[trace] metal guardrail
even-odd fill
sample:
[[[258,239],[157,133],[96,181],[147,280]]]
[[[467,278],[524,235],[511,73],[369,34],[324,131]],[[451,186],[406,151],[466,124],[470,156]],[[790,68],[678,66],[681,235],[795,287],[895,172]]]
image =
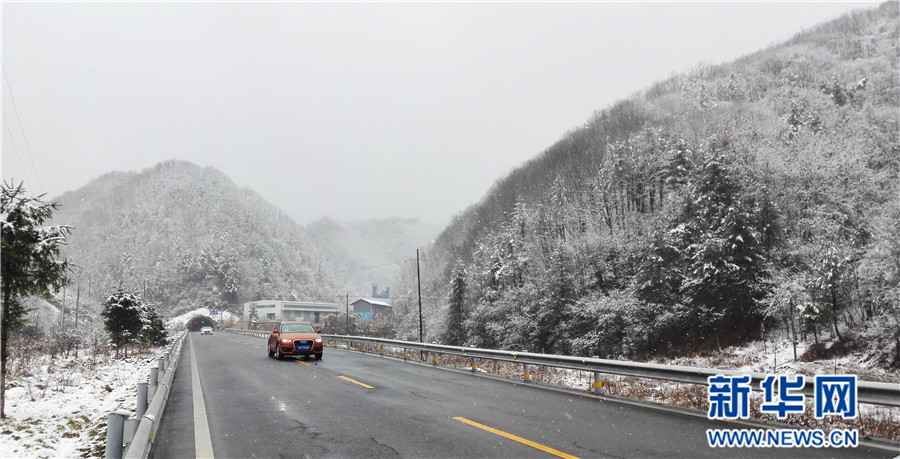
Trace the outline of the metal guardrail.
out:
[[[342,341],[377,344],[383,346],[402,348],[405,357],[409,350],[432,352],[435,356],[432,360],[436,365],[436,355],[443,354],[454,355],[471,358],[474,372],[478,359],[511,362],[523,364],[523,380],[530,381],[529,365],[535,365],[594,372],[593,392],[599,392],[602,385],[601,374],[608,374],[655,379],[693,384],[708,385],[708,378],[717,375],[734,376],[751,375],[753,389],[759,390],[760,384],[769,375],[758,373],[749,373],[731,370],[656,364],[581,357],[543,354],[452,346],[356,336],[322,334],[322,336],[332,341]],[[861,403],[900,407],[900,383],[888,383],[864,381],[857,381],[857,401]],[[814,394],[814,381],[808,377],[801,391],[806,394]]]
[[[268,337],[270,335],[270,331],[258,330],[236,329],[226,329],[224,330],[233,333],[246,335],[259,337],[264,338]]]
[[[160,357],[158,366],[150,370],[149,383],[139,383],[136,411],[137,418],[127,419],[130,411],[117,411],[109,413],[108,420],[107,435],[106,458],[122,459],[123,444],[128,446],[123,457],[134,459],[144,459],[148,457],[154,436],[167,401],[186,333],[184,331],[171,345],[164,356]]]

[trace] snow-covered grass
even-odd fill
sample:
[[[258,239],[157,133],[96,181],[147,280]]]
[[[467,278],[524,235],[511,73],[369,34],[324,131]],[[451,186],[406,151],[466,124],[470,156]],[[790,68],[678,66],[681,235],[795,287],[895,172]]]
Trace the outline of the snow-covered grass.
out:
[[[22,367],[11,373],[7,379],[6,408],[7,418],[0,421],[0,440],[3,458],[84,457],[102,457],[104,453],[106,421],[108,413],[119,409],[134,411],[136,400],[136,384],[147,381],[150,368],[156,366],[165,348],[142,348],[127,358],[119,360],[112,358],[108,352],[93,352],[87,349],[78,357],[53,356],[46,354],[34,356],[27,367]]]

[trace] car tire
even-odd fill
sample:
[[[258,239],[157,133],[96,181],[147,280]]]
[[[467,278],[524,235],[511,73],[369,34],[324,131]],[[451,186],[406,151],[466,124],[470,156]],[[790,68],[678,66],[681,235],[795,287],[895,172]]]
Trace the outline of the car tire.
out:
[[[274,355],[274,353],[271,348],[267,344],[267,353],[269,358],[272,358]]]
[[[281,360],[283,356],[282,355],[280,351],[280,347],[278,343],[276,343],[274,356],[276,360]]]
[[[323,354],[315,354],[314,356],[315,360],[321,360],[323,356]]]

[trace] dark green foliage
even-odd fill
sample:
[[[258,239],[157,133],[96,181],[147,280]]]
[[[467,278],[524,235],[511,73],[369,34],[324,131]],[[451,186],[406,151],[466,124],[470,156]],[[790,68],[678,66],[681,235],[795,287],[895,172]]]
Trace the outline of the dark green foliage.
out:
[[[563,334],[562,325],[568,321],[569,309],[576,299],[576,294],[571,276],[568,267],[566,256],[560,248],[551,256],[550,263],[545,276],[547,289],[539,301],[535,302],[529,312],[534,322],[531,339],[535,351],[545,353],[564,353],[567,347]]]
[[[0,288],[2,292],[2,315],[0,319],[0,374],[0,418],[5,417],[5,389],[9,334],[13,330],[21,328],[24,324],[23,319],[27,311],[21,301],[25,296],[38,295],[46,297],[66,284],[67,261],[58,259],[61,247],[72,228],[65,225],[43,226],[57,208],[57,203],[43,203],[42,196],[28,197],[22,184],[15,186],[4,181],[0,198],[0,230],[2,234],[2,248],[0,254],[2,269]]]
[[[765,294],[765,261],[759,241],[761,232],[760,212],[751,196],[743,194],[733,167],[724,153],[717,150],[724,142],[713,143],[713,151],[699,167],[686,174],[679,174],[684,193],[679,213],[651,244],[635,278],[635,292],[640,299],[653,304],[683,304],[689,307],[687,314],[693,319],[664,325],[683,336],[680,340],[685,344],[701,344],[713,337],[718,344],[744,340],[756,334],[761,316],[756,302]]]
[[[13,329],[20,328],[23,324],[22,320],[26,312],[20,304],[21,298],[31,295],[40,295],[46,297],[53,291],[60,289],[66,282],[65,274],[68,267],[67,261],[58,260],[61,245],[65,244],[66,237],[71,231],[71,227],[63,225],[42,226],[58,207],[57,203],[44,203],[40,197],[25,197],[25,190],[21,184],[17,186],[4,182],[2,186],[2,200],[0,204],[2,215],[2,294],[4,305],[3,324]]]
[[[144,303],[141,308],[142,328],[140,334],[140,342],[151,345],[161,345],[166,344],[167,333],[161,317],[156,307],[148,303]]]
[[[466,273],[464,265],[460,262],[457,262],[450,284],[450,290],[448,296],[448,306],[447,325],[443,341],[445,344],[454,345],[463,345],[466,339],[464,325],[466,318],[465,302],[466,294]]]
[[[144,329],[143,312],[143,303],[137,293],[124,290],[121,285],[106,297],[101,315],[104,319],[104,326],[110,336],[110,341],[116,348],[116,354],[118,358],[121,351],[126,345],[139,342]]]
[[[743,196],[725,157],[716,152],[700,169],[690,197],[692,202],[684,217],[684,235],[688,243],[683,261],[688,266],[686,278],[682,287],[686,303],[705,313],[697,327],[701,337],[708,331],[716,336],[718,341],[741,342],[755,335],[761,318],[757,303],[765,294],[765,262],[759,240],[761,224],[758,219],[759,209],[750,196]]]

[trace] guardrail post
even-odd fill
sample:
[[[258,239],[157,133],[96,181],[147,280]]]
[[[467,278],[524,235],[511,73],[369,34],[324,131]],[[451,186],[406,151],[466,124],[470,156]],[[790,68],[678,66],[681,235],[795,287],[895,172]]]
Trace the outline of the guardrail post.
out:
[[[147,409],[148,399],[147,397],[148,393],[148,382],[137,383],[136,417],[139,419],[142,418]]]
[[[437,366],[438,364],[438,353],[434,352],[432,352],[432,364],[433,366]]]
[[[158,375],[159,369],[154,367],[150,369],[150,373],[148,387],[148,391],[147,395],[148,399],[148,404],[152,401],[155,395],[158,385]]]
[[[408,351],[405,347],[402,352],[402,357],[404,361],[407,361],[409,356]]]
[[[601,393],[602,387],[602,377],[600,372],[594,372],[593,375],[593,381],[592,392],[597,394]]]
[[[530,370],[530,365],[526,363],[524,364],[523,365],[523,381],[526,382],[532,382]]]
[[[121,459],[123,451],[123,441],[124,423],[126,418],[130,413],[122,411],[116,411],[108,413],[107,432],[107,439],[105,453],[105,459]]]
[[[471,371],[472,373],[476,373],[477,371],[477,361],[475,357],[472,357],[471,360]]]

